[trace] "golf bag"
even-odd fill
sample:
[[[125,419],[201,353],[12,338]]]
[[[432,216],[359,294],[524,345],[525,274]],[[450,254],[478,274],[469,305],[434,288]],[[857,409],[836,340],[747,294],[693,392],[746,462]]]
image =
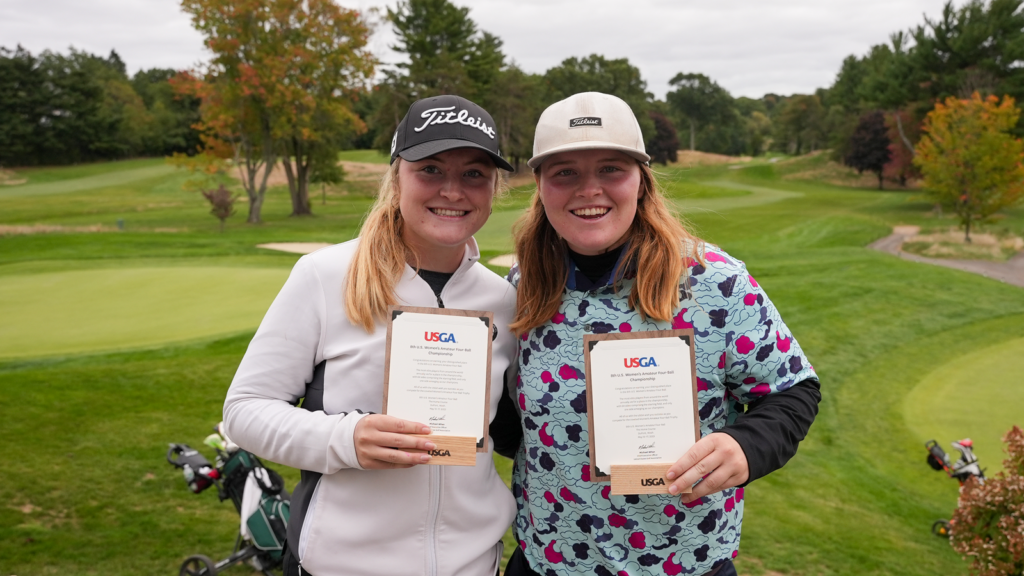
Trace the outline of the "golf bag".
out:
[[[928,452],[927,462],[935,471],[945,471],[948,476],[957,480],[962,487],[967,480],[973,477],[984,483],[985,478],[984,471],[980,467],[978,459],[973,452],[973,442],[968,438],[950,443],[953,447],[959,451],[960,457],[954,462],[950,456],[941,448],[935,440],[930,440],[924,444]],[[932,532],[937,536],[948,538],[953,525],[952,521],[941,519],[934,522],[932,526]]]
[[[203,442],[217,451],[216,464],[211,464],[201,453],[184,444],[170,444],[166,458],[170,464],[181,470],[189,489],[194,493],[200,493],[216,485],[220,501],[231,500],[240,516],[240,528],[233,553],[228,558],[215,563],[205,555],[193,555],[186,559],[179,572],[179,576],[212,576],[232,565],[246,562],[267,576],[276,576],[272,570],[280,569],[290,513],[290,496],[284,487],[284,481],[278,473],[268,468],[255,456],[232,443],[223,432],[222,424],[214,428],[215,432]]]

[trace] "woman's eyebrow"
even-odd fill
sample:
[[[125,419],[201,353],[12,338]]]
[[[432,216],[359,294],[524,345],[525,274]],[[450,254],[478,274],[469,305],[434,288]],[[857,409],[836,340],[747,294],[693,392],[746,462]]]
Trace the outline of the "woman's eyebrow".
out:
[[[552,162],[552,163],[548,165],[548,169],[553,167],[567,165],[565,166],[574,165],[576,163],[570,160],[563,160],[561,161]]]

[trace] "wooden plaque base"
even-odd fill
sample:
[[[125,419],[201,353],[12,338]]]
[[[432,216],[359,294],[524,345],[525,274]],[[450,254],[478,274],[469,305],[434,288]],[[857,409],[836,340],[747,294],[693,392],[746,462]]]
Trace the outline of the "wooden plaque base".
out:
[[[671,483],[665,476],[668,470],[674,463],[664,462],[660,463],[619,465],[611,465],[611,495],[658,494],[669,494],[668,488]],[[693,489],[687,489],[682,492],[689,492]]]
[[[418,437],[427,438],[436,445],[436,449],[429,451],[431,458],[427,465],[475,466],[477,453],[476,438],[460,436],[431,435],[412,435]],[[424,453],[424,451],[416,450],[407,450],[411,453]]]

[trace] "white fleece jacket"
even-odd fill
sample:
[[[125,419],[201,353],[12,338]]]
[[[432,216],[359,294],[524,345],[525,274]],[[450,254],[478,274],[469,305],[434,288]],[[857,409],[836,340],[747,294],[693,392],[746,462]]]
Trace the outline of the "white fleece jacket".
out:
[[[500,560],[501,538],[516,511],[513,497],[494,469],[490,451],[478,454],[475,467],[423,466],[397,470],[364,470],[359,467],[353,444],[354,426],[362,416],[353,411],[380,413],[382,406],[386,325],[380,322],[372,335],[348,321],[343,303],[345,279],[359,239],[323,249],[300,259],[266,315],[243,358],[226,397],[224,409],[226,432],[239,446],[273,462],[323,474],[305,518],[298,554],[303,568],[316,576],[368,575],[493,576]],[[478,263],[479,253],[475,240],[469,240],[464,261],[442,291],[441,298],[447,308],[493,311],[498,332],[492,347],[490,415],[492,421],[504,388],[503,375],[515,358],[515,338],[507,329],[515,311],[515,290],[507,282]],[[437,300],[429,285],[408,266],[396,288],[399,305],[437,307]],[[290,405],[303,396],[316,364],[325,360],[324,412],[310,412]]]

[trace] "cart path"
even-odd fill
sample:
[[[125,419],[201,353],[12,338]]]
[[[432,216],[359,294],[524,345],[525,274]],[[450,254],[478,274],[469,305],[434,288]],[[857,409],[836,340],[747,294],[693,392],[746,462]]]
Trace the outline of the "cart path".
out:
[[[901,251],[902,243],[908,238],[917,234],[920,228],[913,226],[899,226],[894,228],[893,234],[869,244],[868,248],[888,253],[906,260],[946,267],[981,275],[985,277],[995,279],[1005,283],[1024,288],[1024,251],[1017,254],[1005,262],[995,262],[975,260],[944,259],[930,258]]]

